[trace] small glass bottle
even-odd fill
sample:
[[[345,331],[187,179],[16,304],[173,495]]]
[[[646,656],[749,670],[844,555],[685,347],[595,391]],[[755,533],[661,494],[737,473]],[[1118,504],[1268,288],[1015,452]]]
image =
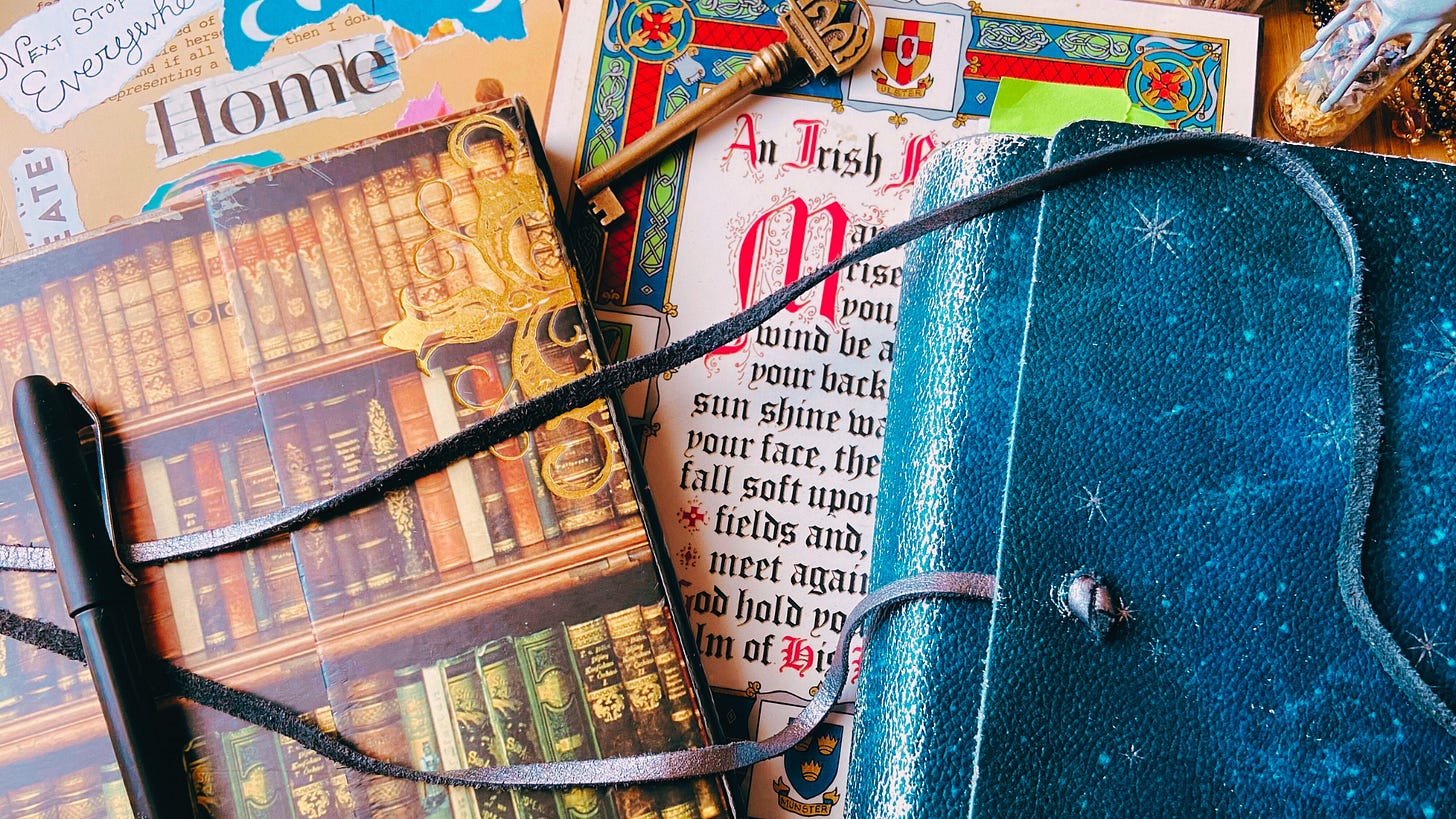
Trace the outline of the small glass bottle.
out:
[[[1270,118],[1277,133],[1285,140],[1332,146],[1344,140],[1430,51],[1450,26],[1456,1],[1436,2],[1429,0],[1354,0],[1318,32],[1315,44],[1301,55],[1301,62],[1277,88],[1270,105]]]

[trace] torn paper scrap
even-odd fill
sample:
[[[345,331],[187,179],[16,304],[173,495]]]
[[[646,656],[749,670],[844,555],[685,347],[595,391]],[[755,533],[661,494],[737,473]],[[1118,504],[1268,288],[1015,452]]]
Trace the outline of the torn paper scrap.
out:
[[[245,69],[258,64],[274,41],[299,28],[323,22],[346,8],[353,10],[368,4],[367,13],[422,37],[427,37],[431,29],[442,21],[453,21],[487,41],[498,39],[523,39],[526,35],[521,0],[448,0],[432,2],[417,0],[379,0],[366,4],[353,0],[314,0],[310,2],[295,0],[226,0],[222,15],[224,39],[229,58],[234,68]]]
[[[49,133],[117,92],[122,86],[148,64],[180,29],[195,18],[219,8],[223,0],[60,0],[15,23],[0,38],[0,97],[31,122],[38,131]]]
[[[1094,120],[1164,127],[1169,125],[1162,118],[1134,103],[1123,88],[1064,84],[1005,77],[1000,82],[990,115],[989,130],[994,133],[1007,133],[1049,137],[1066,125],[1079,120]]]
[[[278,152],[271,149],[258,152],[217,160],[171,181],[158,186],[141,208],[142,212],[173,206],[190,199],[199,199],[203,191],[214,184],[283,162],[285,158]]]
[[[351,116],[364,113],[399,98],[403,91],[395,53],[383,35],[370,34],[327,43],[264,63],[253,69],[209,79],[176,90],[141,109],[147,114],[146,137],[156,148],[156,165],[163,167],[228,144],[322,118]]]
[[[443,94],[440,84],[436,82],[429,94],[421,98],[414,98],[407,101],[403,112],[395,124],[395,128],[402,128],[440,118],[453,112]]]
[[[66,153],[58,149],[46,147],[23,149],[11,164],[9,171],[15,195],[17,214],[27,246],[32,247],[50,243],[82,232],[84,227],[79,214],[76,192],[71,177]]]

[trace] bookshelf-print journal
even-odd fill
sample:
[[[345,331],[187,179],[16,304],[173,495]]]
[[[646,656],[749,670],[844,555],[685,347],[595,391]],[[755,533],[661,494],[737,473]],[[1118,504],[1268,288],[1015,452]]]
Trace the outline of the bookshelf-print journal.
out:
[[[599,349],[558,224],[527,112],[513,104],[355,145],[217,187],[191,207],[122,224],[0,265],[0,392],[31,371],[72,382],[106,418],[113,502],[123,541],[134,542],[213,528],[347,489],[416,450],[597,366]],[[612,404],[598,402],[387,495],[383,502],[302,529],[259,548],[143,569],[139,597],[151,650],[201,673],[291,705],[379,757],[429,770],[615,756],[704,744],[709,738],[701,682],[651,512]],[[168,705],[164,713],[199,816],[706,819],[729,811],[718,781],[564,792],[450,789],[348,772],[286,738],[200,707]],[[6,639],[0,659],[0,801],[12,817],[130,815],[84,667]],[[7,405],[0,423],[0,538],[38,543],[43,537]],[[52,575],[0,573],[0,601],[20,613],[66,623]]]

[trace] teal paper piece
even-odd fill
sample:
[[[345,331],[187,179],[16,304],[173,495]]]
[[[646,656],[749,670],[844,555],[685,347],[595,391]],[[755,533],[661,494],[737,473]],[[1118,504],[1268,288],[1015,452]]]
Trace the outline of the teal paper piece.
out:
[[[158,186],[142,207],[141,213],[161,208],[167,202],[222,179],[243,174],[283,162],[283,157],[278,151],[267,150],[216,161],[208,164],[182,177]]]
[[[460,2],[419,2],[415,0],[326,0],[310,10],[297,0],[225,0],[222,13],[223,41],[234,70],[251,68],[259,63],[275,40],[298,28],[323,22],[347,7],[358,7],[364,13],[394,24],[423,38],[432,26],[444,19],[458,20],[464,29],[488,41],[497,39],[516,40],[526,36],[521,0],[468,0]]]

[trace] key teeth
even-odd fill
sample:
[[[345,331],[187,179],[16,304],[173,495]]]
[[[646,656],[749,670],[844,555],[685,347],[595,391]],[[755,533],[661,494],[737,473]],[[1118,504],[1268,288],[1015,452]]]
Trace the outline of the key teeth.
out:
[[[602,227],[608,227],[618,219],[625,215],[625,211],[610,190],[606,190],[591,198],[588,205],[589,210]]]

